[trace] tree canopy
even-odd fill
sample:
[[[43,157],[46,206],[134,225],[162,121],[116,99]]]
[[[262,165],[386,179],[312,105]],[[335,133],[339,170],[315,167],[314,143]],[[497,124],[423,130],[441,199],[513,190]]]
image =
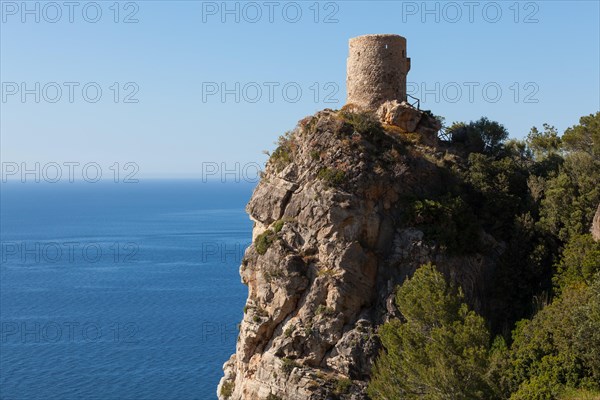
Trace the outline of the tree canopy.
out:
[[[595,242],[590,233],[592,220],[600,201],[600,116],[600,112],[583,117],[560,136],[553,126],[545,123],[540,131],[534,126],[524,140],[510,139],[502,124],[483,118],[477,121],[454,123],[448,130],[452,135],[452,144],[464,151],[466,162],[454,171],[458,184],[448,193],[437,198],[416,200],[408,210],[409,221],[424,231],[425,237],[444,245],[453,255],[479,251],[478,236],[483,230],[502,242],[503,252],[498,256],[493,289],[489,294],[493,305],[483,317],[468,308],[460,288],[450,282],[431,264],[422,266],[398,288],[395,300],[403,318],[383,324],[379,333],[383,348],[374,366],[368,392],[372,399],[464,399],[559,400],[582,398],[600,398],[600,242]]]

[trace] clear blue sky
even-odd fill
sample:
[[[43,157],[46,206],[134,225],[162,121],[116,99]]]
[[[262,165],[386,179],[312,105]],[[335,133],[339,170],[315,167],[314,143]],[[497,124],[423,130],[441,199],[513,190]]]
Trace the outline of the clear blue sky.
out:
[[[513,137],[523,138],[532,126],[547,122],[562,130],[577,123],[580,116],[600,110],[600,11],[598,1],[480,2],[421,2],[367,1],[309,2],[227,2],[228,14],[222,2],[182,1],[119,2],[119,16],[115,15],[114,1],[98,2],[102,15],[96,23],[96,6],[81,1],[72,11],[59,0],[61,16],[46,2],[27,2],[29,9],[39,8],[39,23],[22,9],[22,2],[2,1],[1,54],[2,107],[1,114],[1,157],[3,162],[96,162],[104,166],[132,161],[140,165],[139,177],[199,177],[203,162],[233,163],[264,162],[263,149],[271,149],[278,135],[294,127],[298,120],[323,108],[339,108],[345,102],[345,73],[348,38],[369,33],[397,33],[406,37],[412,64],[409,90],[422,99],[422,107],[445,117],[447,122],[474,120],[484,115],[505,125]],[[103,93],[96,104],[83,99],[82,86],[95,81]],[[234,91],[239,81],[239,104],[230,92],[223,103],[219,94],[222,83]],[[26,95],[22,103],[20,84],[36,92],[35,83],[40,82],[40,103],[35,102],[35,93]],[[72,104],[65,82],[76,82]],[[124,97],[136,91],[137,103],[123,103]],[[55,104],[56,84],[62,87],[62,96]],[[137,23],[122,23],[130,13]],[[298,87],[303,91],[297,102],[293,102]],[[119,82],[118,103],[113,82]],[[338,103],[324,103],[327,95]],[[273,89],[273,102],[269,98],[269,84]],[[262,89],[262,96],[257,98],[256,86]],[[93,85],[88,93],[90,101],[95,90]]]

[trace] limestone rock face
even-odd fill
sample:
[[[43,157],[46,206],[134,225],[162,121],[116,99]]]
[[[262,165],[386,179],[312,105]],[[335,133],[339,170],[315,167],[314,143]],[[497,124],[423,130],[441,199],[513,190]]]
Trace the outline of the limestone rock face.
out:
[[[401,314],[393,302],[395,289],[423,263],[434,262],[446,276],[460,284],[464,289],[467,301],[479,312],[486,306],[482,301],[493,283],[490,277],[503,245],[488,237],[488,253],[452,256],[417,228],[406,224],[407,198],[443,191],[448,177],[432,160],[436,151],[423,146],[419,149],[409,149],[398,132],[371,131],[357,128],[333,110],[325,110],[301,121],[281,151],[274,153],[247,207],[247,211],[254,222],[253,243],[246,251],[240,270],[240,275],[249,292],[235,352],[224,366],[224,375],[218,387],[219,399],[245,400],[284,399],[288,400],[367,399],[366,388],[372,365],[381,346],[377,334],[378,325]],[[393,124],[404,124],[408,131],[418,130],[423,123],[424,116],[402,105],[393,104],[382,117]]]
[[[441,125],[439,121],[429,114],[415,108],[406,102],[400,102],[393,100],[384,102],[377,111],[377,115],[381,121],[385,124],[399,127],[406,132],[412,132],[420,134],[424,142],[430,145],[435,145],[437,138],[437,132],[441,129]]]
[[[592,235],[596,241],[600,241],[600,203],[594,217],[592,226],[591,231]]]

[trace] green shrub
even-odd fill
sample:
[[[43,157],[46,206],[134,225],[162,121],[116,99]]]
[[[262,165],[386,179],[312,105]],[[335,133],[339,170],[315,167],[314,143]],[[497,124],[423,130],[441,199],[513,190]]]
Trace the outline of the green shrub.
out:
[[[230,398],[235,388],[235,383],[231,381],[225,381],[221,387],[220,391],[220,395],[226,399]]]
[[[295,361],[286,357],[282,358],[283,363],[281,368],[284,373],[287,374],[292,373],[293,369],[299,366],[299,364]]]
[[[278,147],[273,153],[270,158],[271,162],[275,165],[276,170],[279,172],[284,169],[287,165],[291,163],[292,159],[291,151],[286,147]]]
[[[564,287],[581,282],[585,282],[586,284],[590,284],[597,273],[600,272],[600,242],[595,242],[590,233],[583,235],[573,235],[565,247],[563,253],[557,266],[557,273],[554,278],[554,282],[560,287]]]
[[[576,389],[568,388],[563,390],[559,396],[559,400],[596,400],[600,399],[600,391],[594,391],[582,389]]]
[[[332,315],[335,313],[333,308],[322,305],[319,305],[316,310],[315,313],[317,315],[331,316]]]
[[[373,113],[369,112],[354,110],[350,108],[342,108],[339,113],[340,117],[347,123],[351,125],[355,131],[361,134],[372,134],[370,135],[380,134],[384,132],[383,128],[377,117]]]
[[[255,242],[255,248],[258,254],[264,255],[268,249],[274,241],[276,236],[274,232],[270,229],[267,229],[266,231],[256,237]]]
[[[256,237],[255,242],[255,246],[256,250],[260,255],[264,255],[269,247],[271,246],[277,237],[277,235],[282,229],[286,222],[285,218],[274,222],[273,226],[261,234]],[[276,273],[272,272],[273,277]]]
[[[282,170],[289,164],[293,161],[293,154],[296,147],[293,137],[293,133],[289,131],[284,134],[285,135],[280,136],[277,142],[278,147],[274,150],[270,158],[270,161],[275,167],[278,172]]]
[[[493,155],[498,154],[503,147],[503,143],[508,137],[508,132],[502,125],[495,121],[491,121],[485,117],[483,117],[476,121],[472,121],[468,124],[462,123],[455,123],[447,129],[447,133],[451,135],[452,143],[461,143],[465,145],[466,149],[470,152],[475,152]]]
[[[314,322],[310,321],[304,326],[304,335],[307,336],[307,337],[312,335],[313,331],[313,323]]]
[[[432,240],[446,247],[451,254],[469,254],[480,250],[480,243],[479,232],[481,228],[471,210],[461,197],[447,195],[437,200],[429,199],[415,200],[409,206],[407,212],[407,222],[422,229],[427,239]]]
[[[342,378],[337,380],[334,392],[337,395],[345,394],[348,393],[352,385],[352,381],[348,378]]]
[[[295,325],[290,325],[285,329],[284,334],[284,336],[287,337],[291,337],[291,336],[295,330]]]
[[[578,125],[568,128],[563,135],[564,147],[568,150],[574,152],[584,152],[589,154],[594,157],[598,161],[600,161],[600,112],[595,112],[597,113],[581,117]]]
[[[600,390],[600,276],[597,275],[591,287],[581,283],[565,288],[560,297],[542,310],[531,320],[522,320],[513,332],[513,342],[508,355],[507,367],[503,374],[505,378],[504,391],[508,394],[512,393],[511,399],[556,399],[565,388]]]
[[[334,168],[323,168],[318,172],[318,177],[325,182],[327,186],[332,187],[336,187],[342,185],[346,180],[346,176],[345,172]]]
[[[558,237],[561,241],[566,242],[575,235],[588,233],[595,213],[600,201],[600,160],[585,152],[568,153],[559,169],[558,173],[553,174],[545,182],[543,189],[544,198],[541,199],[540,224],[545,230]]]
[[[401,399],[461,400],[488,399],[492,398],[492,389],[486,377],[488,369],[488,354],[490,337],[484,319],[469,309],[463,299],[462,291],[447,283],[443,275],[433,266],[429,264],[421,267],[399,289],[396,295],[396,304],[403,314],[405,322],[395,319],[382,325],[380,333],[383,348],[374,366],[371,380],[368,387],[368,394],[374,400]]]
[[[283,227],[285,223],[285,221],[283,220],[279,220],[274,223],[273,228],[274,233],[279,233]]]

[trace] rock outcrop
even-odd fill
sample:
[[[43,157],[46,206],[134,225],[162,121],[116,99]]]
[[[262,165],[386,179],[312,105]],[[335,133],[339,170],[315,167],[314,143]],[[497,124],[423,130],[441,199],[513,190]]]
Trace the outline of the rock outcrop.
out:
[[[407,132],[414,132],[419,134],[423,142],[433,147],[437,140],[437,134],[442,127],[440,122],[429,113],[420,110],[412,106],[406,102],[399,102],[395,100],[384,102],[377,111],[378,118],[385,124],[398,127]]]
[[[496,260],[504,246],[481,231],[487,250],[454,256],[410,221],[408,206],[413,199],[444,193],[452,183],[448,157],[430,141],[415,133],[424,117],[401,105],[392,104],[380,116],[389,126],[384,130],[366,115],[325,110],[304,119],[273,154],[246,209],[254,222],[253,243],[246,251],[240,270],[242,280],[248,287],[249,293],[235,353],[224,365],[224,375],[218,387],[219,399],[245,400],[282,399],[291,400],[364,399],[371,368],[380,348],[376,329],[384,322],[400,315],[393,300],[396,288],[422,264],[433,261],[447,277],[461,284],[471,306],[485,314],[485,293],[489,290]]]
[[[600,203],[594,217],[592,226],[591,231],[592,235],[596,241],[600,241]]]

